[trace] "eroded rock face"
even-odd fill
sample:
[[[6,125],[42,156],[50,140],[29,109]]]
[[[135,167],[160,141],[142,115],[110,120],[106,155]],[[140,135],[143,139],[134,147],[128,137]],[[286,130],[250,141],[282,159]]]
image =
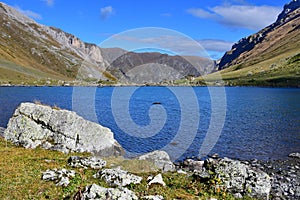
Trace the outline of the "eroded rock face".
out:
[[[157,167],[165,172],[170,171],[175,171],[175,166],[170,159],[170,158],[167,152],[163,151],[156,150],[156,151],[151,152],[144,155],[138,157],[139,160],[146,160],[152,163]]]
[[[105,199],[124,200],[137,200],[138,198],[132,191],[126,188],[105,188],[100,186],[96,184],[92,184],[92,185],[86,187],[86,188],[82,196],[82,199],[85,200],[100,200]]]
[[[4,133],[4,137],[8,140],[12,141],[15,144],[24,146],[26,148],[35,148],[40,146],[44,148],[61,151],[66,153],[71,152],[92,152],[100,156],[124,155],[124,150],[114,138],[110,129],[86,120],[79,116],[74,112],[65,110],[55,109],[48,106],[34,104],[32,103],[22,103],[16,110],[9,122],[7,128]]]

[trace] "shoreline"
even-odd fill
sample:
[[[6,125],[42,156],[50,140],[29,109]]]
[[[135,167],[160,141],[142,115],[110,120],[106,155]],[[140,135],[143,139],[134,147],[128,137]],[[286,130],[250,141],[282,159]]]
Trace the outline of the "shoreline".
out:
[[[253,88],[274,88],[299,89],[300,87],[300,86],[276,86],[258,85],[199,85],[189,84],[191,85],[183,84],[158,84],[131,84],[121,84],[101,85],[94,84],[72,85],[31,85],[13,84],[0,84],[0,87],[94,87],[98,88],[107,87],[223,87],[234,88],[238,87]]]

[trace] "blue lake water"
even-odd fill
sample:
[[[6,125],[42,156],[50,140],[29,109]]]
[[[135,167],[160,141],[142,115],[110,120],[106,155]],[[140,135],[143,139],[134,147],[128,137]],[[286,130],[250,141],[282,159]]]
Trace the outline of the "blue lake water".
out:
[[[98,122],[102,125],[109,127],[114,133],[115,137],[126,150],[129,155],[139,154],[159,149],[165,149],[175,161],[188,157],[200,157],[206,154],[198,154],[203,146],[212,147],[208,154],[217,153],[221,156],[243,159],[285,159],[290,152],[300,152],[300,89],[278,88],[232,87],[226,87],[223,92],[217,88],[197,87],[141,87],[137,88],[131,87],[105,87],[101,88],[81,87],[77,88],[67,87],[0,87],[0,126],[6,126],[16,107],[22,102],[32,102],[37,100],[50,105],[56,105],[61,108],[75,111],[87,119]],[[212,96],[211,90],[215,91]],[[221,128],[219,133],[217,127]]]

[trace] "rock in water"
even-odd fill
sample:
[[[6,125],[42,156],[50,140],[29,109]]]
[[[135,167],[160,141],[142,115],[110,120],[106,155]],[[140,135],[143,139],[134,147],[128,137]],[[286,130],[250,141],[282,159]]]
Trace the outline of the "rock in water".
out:
[[[8,140],[12,141],[15,144],[24,146],[26,148],[35,148],[39,146],[47,149],[58,150],[66,153],[70,152],[92,152],[99,156],[124,155],[124,150],[114,138],[110,129],[86,120],[79,116],[74,112],[65,110],[55,109],[48,106],[29,103],[22,103],[16,110],[13,116],[9,121],[8,126],[4,133],[4,137]]]
[[[299,158],[300,160],[300,153],[296,152],[297,153],[293,153],[289,154],[289,157],[294,158]]]

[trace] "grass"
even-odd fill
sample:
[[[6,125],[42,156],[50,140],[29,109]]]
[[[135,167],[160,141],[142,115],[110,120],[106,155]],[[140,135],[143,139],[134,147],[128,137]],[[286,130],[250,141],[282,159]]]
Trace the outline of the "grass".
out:
[[[293,51],[278,55],[266,60],[252,64],[247,62],[242,64],[234,65],[221,71],[217,73],[210,74],[204,77],[207,83],[213,84],[220,79],[218,76],[219,73],[226,85],[263,86],[288,87],[300,87],[300,61],[299,59],[300,55],[299,51]],[[198,80],[202,80],[203,76],[196,79]]]
[[[64,168],[71,169],[67,164],[67,160],[72,154],[64,154],[60,152],[41,149],[25,149],[21,147],[17,147],[0,137],[0,199],[72,199],[78,191],[83,191],[86,186],[95,183],[101,186],[108,187],[106,183],[101,180],[92,177],[98,170],[75,168],[76,176],[71,179],[71,183],[65,188],[57,186],[52,182],[41,180],[42,173],[48,169],[59,168]],[[158,185],[148,186],[146,181],[148,176],[155,176],[159,171],[153,172],[156,168],[151,164],[146,161],[129,160],[119,157],[113,158],[106,158],[108,168],[119,166],[123,169],[135,174],[143,177],[142,183],[135,185],[129,185],[128,188],[134,191],[139,197],[147,195],[162,195],[166,200],[171,199],[206,199],[213,197],[220,199],[235,199],[232,195],[227,193],[225,189],[215,187],[217,180],[206,183],[201,183],[196,177],[175,173],[166,173],[162,175],[167,186],[165,187]],[[76,154],[86,156],[89,154]],[[243,199],[251,199],[247,197]]]

